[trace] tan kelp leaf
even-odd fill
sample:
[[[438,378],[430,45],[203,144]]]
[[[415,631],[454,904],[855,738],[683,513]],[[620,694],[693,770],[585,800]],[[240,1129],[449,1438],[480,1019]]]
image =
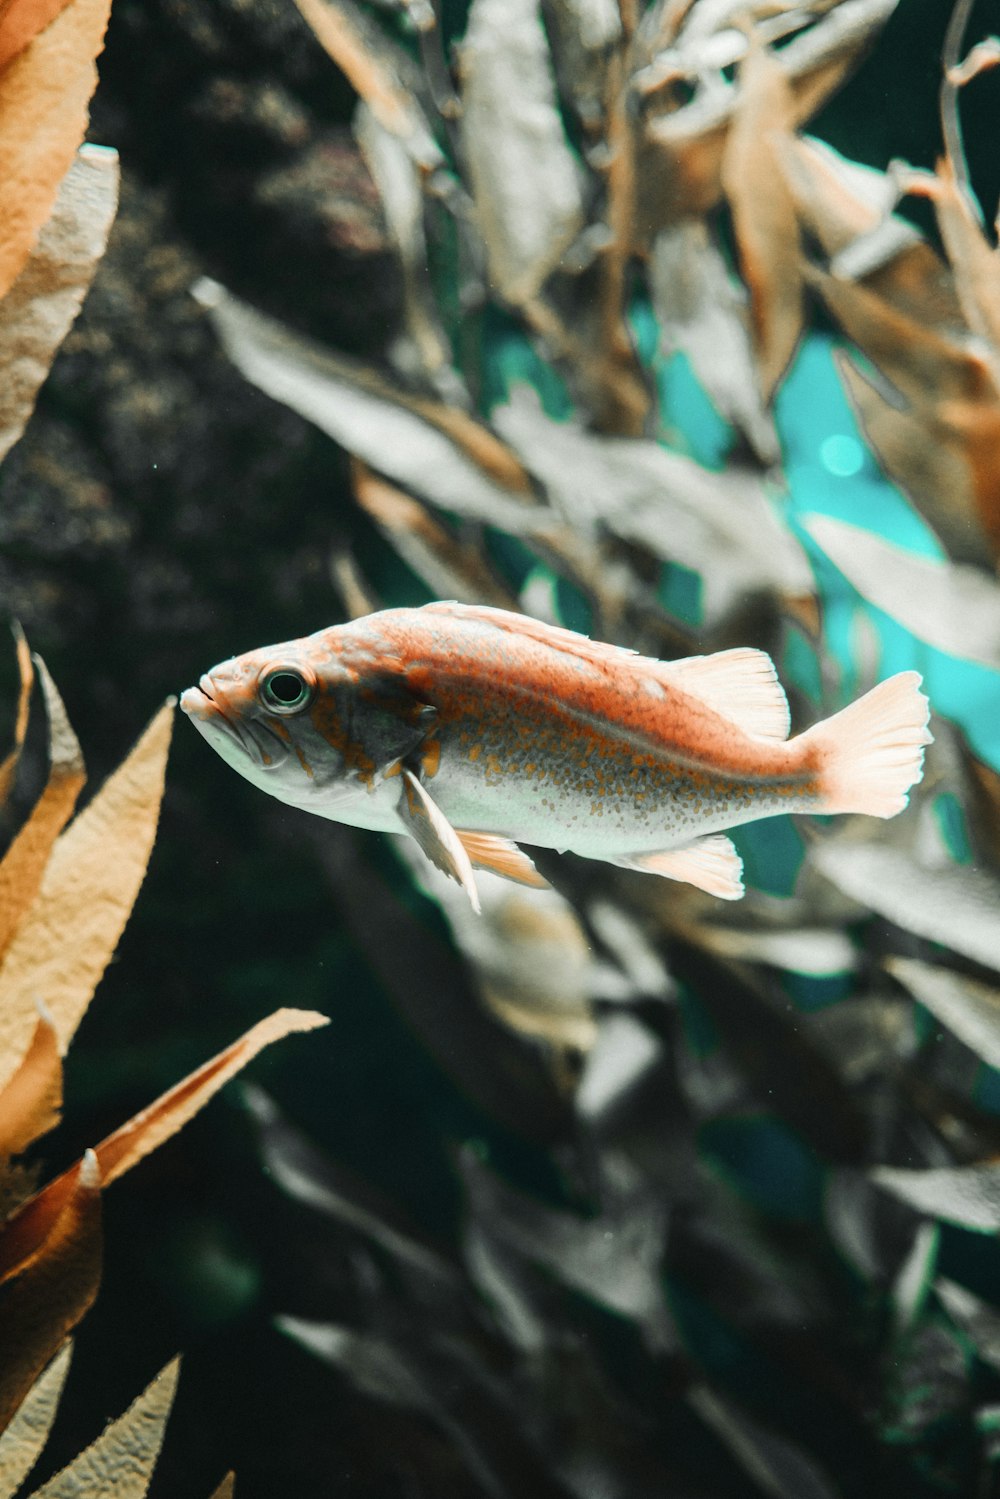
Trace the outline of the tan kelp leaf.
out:
[[[89,1151],[80,1163],[62,1178],[59,1192],[47,1200],[34,1199],[0,1230],[0,1324],[3,1328],[5,1353],[0,1368],[0,1431],[5,1429],[39,1374],[92,1303],[99,1285],[101,1266],[101,1222],[100,1175],[95,1158]]]
[[[69,1365],[72,1349],[72,1343],[67,1341],[46,1369],[36,1380],[0,1438],[0,1499],[12,1499],[35,1464],[45,1445],[55,1417]]]
[[[62,1067],[55,1027],[45,1015],[40,1015],[29,1048],[18,1068],[0,1093],[0,1161],[21,1153],[35,1140],[55,1126],[59,1119],[62,1102]]]
[[[893,957],[886,962],[887,970],[904,985],[916,1000],[927,1008],[941,1024],[950,1030],[992,1068],[1000,1068],[1000,989],[951,970],[913,959]]]
[[[20,684],[15,723],[14,747],[0,764],[0,808],[6,803],[14,782],[28,726],[30,699],[34,676],[31,653],[20,626],[15,623],[14,632]]]
[[[41,32],[46,28],[71,0],[8,0],[7,4],[0,8],[0,71]]]
[[[1000,38],[990,36],[972,47],[970,51],[962,62],[946,69],[947,81],[956,87],[964,86],[983,71],[990,69],[1000,64]]]
[[[264,1048],[289,1034],[310,1031],[329,1024],[328,1018],[316,1012],[285,1008],[276,1011],[253,1027],[239,1039],[193,1072],[100,1143],[95,1150],[105,1184],[109,1184],[170,1138],[198,1113],[213,1096]]]
[[[382,127],[403,141],[422,169],[428,170],[440,164],[442,158],[419,103],[403,80],[409,70],[407,57],[391,44],[388,38],[353,0],[296,0],[299,9],[324,49],[341,70]]]
[[[763,401],[749,333],[746,293],[731,274],[704,221],[688,219],[658,234],[653,244],[649,266],[651,290],[664,353],[679,351],[686,355],[696,376],[721,415],[742,431],[763,463],[776,463],[781,454],[773,421]]]
[[[145,872],[157,826],[174,706],[171,700],[157,714],[128,757],[57,841],[52,851],[36,901],[20,925],[0,969],[0,1082],[10,1076],[34,1028],[36,996],[43,995],[64,1050],[82,1017],[123,930]]]
[[[811,864],[850,897],[905,930],[940,944],[989,968],[1000,969],[1000,882],[985,872],[966,866],[923,868],[903,851],[878,844],[838,841],[815,846],[810,853]]]
[[[979,496],[995,457],[995,444],[1000,437],[994,408],[979,409],[985,417],[968,430],[973,441],[943,421],[944,409],[930,398],[918,405],[902,406],[888,399],[842,350],[834,356],[854,413],[885,475],[902,489],[938,535],[952,559],[964,564],[989,564],[1000,538],[995,523],[990,525]],[[968,414],[974,419],[975,408]]]
[[[500,296],[517,305],[533,298],[583,225],[583,207],[579,166],[566,138],[557,103],[550,56],[537,0],[473,0],[459,58],[462,83],[461,140],[470,180],[477,222],[485,243],[490,279]]]
[[[8,292],[24,268],[41,227],[50,216],[60,185],[72,164],[86,131],[89,101],[98,80],[94,59],[102,48],[111,0],[73,0],[0,74],[0,297]]]
[[[913,635],[939,650],[1000,670],[1000,585],[979,568],[914,554],[864,529],[830,517],[814,515],[802,521],[805,527],[863,597],[905,626]]]
[[[994,1232],[1000,1229],[1000,1165],[985,1164],[971,1166],[917,1170],[888,1167],[877,1167],[870,1173],[875,1182],[912,1207],[930,1217],[953,1223],[965,1228],[985,1232]]]
[[[144,1499],[158,1458],[175,1393],[180,1361],[175,1359],[163,1369],[121,1417],[111,1422],[94,1442],[32,1495],[31,1499],[131,1499]]]
[[[939,165],[936,177],[923,179],[925,191],[934,203],[939,229],[954,275],[962,310],[971,329],[985,340],[990,349],[995,380],[1000,372],[1000,254],[987,240],[964,189],[957,181],[951,164],[946,159]]]
[[[25,914],[35,901],[55,841],[70,817],[86,777],[80,746],[70,724],[60,696],[41,658],[37,657],[36,662],[46,704],[49,726],[49,774],[43,793],[0,863],[0,961],[4,957]]]
[[[235,1491],[235,1474],[229,1473],[222,1481],[211,1497],[211,1499],[234,1499]]]
[[[485,427],[458,409],[410,400],[372,373],[333,355],[238,301],[214,282],[200,281],[196,293],[210,311],[227,353],[248,380],[319,427],[362,461],[431,502],[463,515],[490,522],[517,533],[553,517],[534,502],[529,480],[514,456]]]
[[[722,163],[722,184],[731,208],[742,273],[750,291],[752,321],[762,393],[769,401],[786,369],[802,334],[804,316],[803,289],[796,209],[781,168],[783,144],[790,138],[794,114],[792,94],[784,70],[772,55],[756,45],[748,53],[740,72],[741,88]]]
[[[35,398],[56,353],[79,310],[104,249],[117,206],[119,169],[117,153],[104,147],[84,145],[62,183],[51,216],[43,226],[26,265],[0,305],[0,365],[5,375],[0,397],[0,459],[20,437],[34,407]]]

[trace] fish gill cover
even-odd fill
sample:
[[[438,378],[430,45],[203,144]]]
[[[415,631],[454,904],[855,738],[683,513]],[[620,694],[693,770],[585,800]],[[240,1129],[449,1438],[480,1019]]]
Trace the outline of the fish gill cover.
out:
[[[539,858],[552,890],[532,891],[480,876],[482,915],[424,866],[352,834],[253,812],[214,782],[188,825],[215,856],[210,881],[247,910],[237,938],[217,919],[197,929],[205,946],[239,948],[228,983],[252,994],[297,982],[329,1012],[340,1056],[316,1043],[293,1080],[245,1093],[272,1185],[266,1223],[220,1193],[212,1208],[265,1245],[227,1330],[260,1361],[238,1386],[248,1407],[240,1492],[461,1496],[900,1496],[988,1494],[996,1490],[1000,1409],[1000,1084],[1000,661],[997,565],[1000,270],[961,148],[962,91],[986,87],[1000,51],[957,5],[942,56],[940,163],[935,170],[859,165],[809,133],[810,123],[895,19],[892,0],[805,4],[473,0],[470,6],[299,0],[337,87],[356,92],[355,135],[380,203],[378,266],[399,285],[390,334],[367,360],[326,343],[294,304],[313,295],[276,274],[258,308],[217,279],[194,283],[201,314],[241,373],[277,404],[250,406],[260,465],[284,442],[306,446],[287,406],[348,452],[358,516],[329,515],[337,599],[302,631],[383,605],[440,597],[522,611],[664,659],[750,644],[774,656],[800,730],[899,669],[921,672],[936,716],[924,781],[894,822],[778,820],[737,834],[749,888],[740,908],[628,872]],[[266,569],[292,594],[300,506],[276,485]],[[231,511],[217,589],[246,592],[252,559]],[[260,120],[296,122],[274,51],[254,66],[287,93],[255,94]],[[313,932],[294,918],[304,846],[315,846]],[[270,864],[250,836],[251,876],[220,808],[274,845]],[[247,1330],[268,1315],[315,1363]],[[310,527],[323,526],[324,483],[306,461]],[[197,620],[200,661],[221,655],[210,609]],[[201,1375],[199,1409],[220,1421],[225,1397]],[[299,204],[291,182],[269,180],[267,204]],[[88,1164],[45,1190],[83,1192]],[[335,159],[320,152],[303,181],[322,184]],[[200,102],[217,124],[240,91]],[[293,72],[313,98],[318,84],[296,51]],[[26,1398],[44,1409],[58,1368]],[[153,654],[162,671],[171,639],[159,628]],[[216,1347],[203,1367],[236,1371]],[[46,960],[27,937],[18,962]]]

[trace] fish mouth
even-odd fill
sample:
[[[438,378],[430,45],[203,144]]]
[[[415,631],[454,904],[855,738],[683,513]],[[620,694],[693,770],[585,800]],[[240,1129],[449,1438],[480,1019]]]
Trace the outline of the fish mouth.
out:
[[[186,689],[180,697],[180,709],[191,718],[202,733],[210,738],[215,734],[220,735],[247,757],[259,768],[266,771],[275,769],[287,758],[288,746],[262,722],[233,721],[214,694],[214,685],[209,674],[201,676],[199,686]]]

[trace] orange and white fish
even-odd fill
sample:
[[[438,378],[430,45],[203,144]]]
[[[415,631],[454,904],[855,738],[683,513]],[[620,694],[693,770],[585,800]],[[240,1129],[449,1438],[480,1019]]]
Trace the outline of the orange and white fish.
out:
[[[255,784],[285,802],[353,826],[410,834],[437,866],[460,882],[478,910],[473,865],[531,885],[545,883],[515,839],[687,882],[724,899],[743,894],[740,856],[720,830],[784,812],[865,813],[887,819],[906,807],[908,789],[921,778],[929,710],[918,673],[900,672],[839,713],[789,740],[789,707],[769,656],[749,647],[663,663],[509,611],[440,601],[418,609],[386,610],[282,645],[255,650],[217,665],[182,695],[181,707],[227,762]]]

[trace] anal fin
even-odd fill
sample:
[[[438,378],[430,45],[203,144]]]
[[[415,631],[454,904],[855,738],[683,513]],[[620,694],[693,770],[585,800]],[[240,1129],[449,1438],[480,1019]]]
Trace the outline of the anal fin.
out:
[[[697,839],[685,847],[648,853],[624,854],[609,861],[626,868],[688,883],[721,899],[735,900],[743,897],[742,861],[730,839],[722,835],[713,835]]]
[[[404,769],[402,773],[403,786],[398,809],[405,827],[435,867],[458,882],[466,892],[473,908],[479,914],[481,907],[470,858],[459,836],[424,787],[412,772]]]
[[[540,889],[550,888],[547,880],[541,875],[528,855],[513,841],[498,835],[492,835],[471,831],[457,830],[457,836],[464,847],[473,866],[484,869],[520,884]]]

